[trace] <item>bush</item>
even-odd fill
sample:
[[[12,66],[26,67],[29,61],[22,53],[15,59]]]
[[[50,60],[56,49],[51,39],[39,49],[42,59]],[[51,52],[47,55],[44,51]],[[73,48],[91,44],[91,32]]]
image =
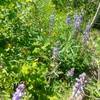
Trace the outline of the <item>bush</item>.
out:
[[[72,85],[74,81],[74,78],[83,72],[88,72],[91,66],[90,65],[92,60],[93,52],[91,52],[89,47],[85,45],[84,46],[82,41],[83,35],[83,33],[85,29],[86,23],[87,20],[85,15],[88,13],[89,9],[86,9],[83,21],[83,25],[81,25],[82,32],[81,30],[77,32],[74,28],[73,18],[74,10],[73,8],[69,8],[69,5],[66,9],[65,1],[61,1],[53,0],[52,2],[49,0],[35,0],[34,2],[31,0],[2,0],[4,1],[0,1],[0,10],[1,8],[0,16],[1,20],[0,21],[1,24],[0,29],[0,98],[7,99],[7,100],[11,98],[12,98],[13,94],[16,90],[16,88],[20,82],[24,82],[26,87],[25,88],[23,99],[28,100],[56,100],[61,99],[66,92],[66,90],[70,91],[69,85],[67,84],[68,80],[68,78],[66,75],[67,71],[71,69],[71,68],[75,68],[75,75],[72,80]],[[72,20],[70,26],[66,25],[66,15],[65,13],[67,9],[69,9],[71,13],[67,14],[70,15]],[[84,4],[89,5],[89,3],[88,3],[77,1],[80,8],[79,11]],[[96,6],[95,2],[90,6],[94,6],[94,10],[96,7]],[[64,12],[62,9],[63,3],[64,5]],[[94,11],[89,11],[94,14]],[[71,3],[75,1],[70,1]],[[76,8],[74,9],[79,9],[75,6]],[[94,16],[92,15],[87,15],[90,16]],[[62,11],[58,10],[61,9]]]

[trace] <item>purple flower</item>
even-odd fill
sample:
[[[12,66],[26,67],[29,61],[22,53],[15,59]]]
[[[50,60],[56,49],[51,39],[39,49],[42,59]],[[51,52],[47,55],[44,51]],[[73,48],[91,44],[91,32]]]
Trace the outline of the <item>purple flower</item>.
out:
[[[70,24],[71,23],[71,19],[70,16],[67,16],[66,21],[67,24]]]
[[[58,60],[59,56],[59,49],[60,41],[57,41],[55,44],[54,48],[53,46],[53,51],[52,56],[53,60]]]
[[[91,25],[88,23],[86,27],[86,28],[85,32],[89,33],[91,28]]]
[[[87,42],[89,39],[89,34],[91,27],[92,26],[88,23],[84,32],[83,37],[83,42],[86,43],[87,43]]]
[[[76,78],[76,82],[73,88],[72,97],[76,97],[82,93],[84,93],[84,88],[86,81],[86,73],[83,73],[79,75],[79,78]]]
[[[74,21],[76,21],[77,20],[79,16],[76,14],[74,16]]]
[[[23,96],[24,92],[23,94],[25,88],[25,84],[23,83],[21,83],[21,85],[20,83],[16,89],[15,93],[13,95],[12,100],[21,100],[19,99]]]
[[[19,89],[22,93],[25,88],[25,85],[23,84],[19,84],[17,88],[18,89]]]
[[[80,26],[82,22],[82,15],[77,15],[77,13],[74,17],[74,26],[76,30],[80,30]]]
[[[54,47],[53,50],[52,58],[54,59],[54,60],[58,58],[59,52],[59,48],[58,47]]]
[[[81,22],[77,21],[75,23],[75,29],[79,30],[80,28],[80,23]]]
[[[83,72],[83,73],[79,75],[79,78],[85,78],[86,77],[86,73]]]
[[[71,68],[67,73],[67,76],[73,76],[74,74],[75,68]]]

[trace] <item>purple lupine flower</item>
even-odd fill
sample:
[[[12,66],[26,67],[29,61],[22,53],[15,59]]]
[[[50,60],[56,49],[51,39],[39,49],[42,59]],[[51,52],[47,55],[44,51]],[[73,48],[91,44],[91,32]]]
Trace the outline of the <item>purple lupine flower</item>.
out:
[[[76,30],[80,30],[80,26],[82,22],[82,15],[77,15],[77,13],[74,17],[74,26]]]
[[[53,60],[59,59],[58,58],[59,52],[59,48],[58,47],[54,47],[53,49],[53,53],[52,56]]]
[[[59,43],[61,42],[57,41],[55,44],[55,46],[53,48],[52,57],[54,61],[58,59],[59,57]]]
[[[85,31],[89,33],[91,28],[91,26],[89,22],[86,27],[86,30]]]
[[[20,100],[24,93],[25,85],[26,84],[22,83],[21,84],[20,83],[16,89],[15,93],[13,95],[12,100]]]
[[[91,27],[92,26],[88,23],[84,32],[83,37],[83,42],[86,44],[89,39],[89,35],[91,34],[89,34]]]
[[[84,93],[84,88],[86,81],[86,73],[83,73],[79,75],[79,78],[76,78],[76,82],[73,88],[73,90],[72,97],[76,97],[80,95],[82,93]]]
[[[66,24],[68,24],[68,26],[71,22],[71,20],[70,16],[67,16],[66,20]]]
[[[74,74],[75,68],[71,68],[67,73],[67,76],[73,76]]]
[[[76,14],[74,16],[74,21],[76,21],[79,16]]]

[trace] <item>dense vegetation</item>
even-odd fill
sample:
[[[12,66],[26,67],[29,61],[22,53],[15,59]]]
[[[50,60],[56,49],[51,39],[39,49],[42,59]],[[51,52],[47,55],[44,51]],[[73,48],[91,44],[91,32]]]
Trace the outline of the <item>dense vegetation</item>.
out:
[[[77,78],[81,73],[85,72],[87,81],[86,85],[84,89],[86,95],[84,100],[95,100],[100,97],[100,91],[99,89],[100,83],[98,79],[97,72],[99,68],[98,67],[100,63],[100,34],[98,34],[100,31],[92,28],[91,23],[98,8],[99,0],[1,0],[0,3],[0,100],[11,100],[19,84],[23,83],[25,85],[23,91],[24,89],[24,95],[22,96],[22,100],[69,100],[69,98],[72,93],[72,88],[76,81],[75,78]],[[68,72],[74,67],[74,75],[68,75]],[[78,27],[76,22],[75,24],[75,18],[80,20]],[[16,98],[12,100],[17,100]]]

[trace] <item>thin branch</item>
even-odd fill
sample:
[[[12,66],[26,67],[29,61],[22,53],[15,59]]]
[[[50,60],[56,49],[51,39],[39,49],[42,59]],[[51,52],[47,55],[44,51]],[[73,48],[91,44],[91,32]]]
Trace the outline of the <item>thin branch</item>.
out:
[[[92,22],[91,23],[91,27],[92,27],[94,23],[97,16],[100,9],[100,1],[96,12],[94,17],[93,18]]]

